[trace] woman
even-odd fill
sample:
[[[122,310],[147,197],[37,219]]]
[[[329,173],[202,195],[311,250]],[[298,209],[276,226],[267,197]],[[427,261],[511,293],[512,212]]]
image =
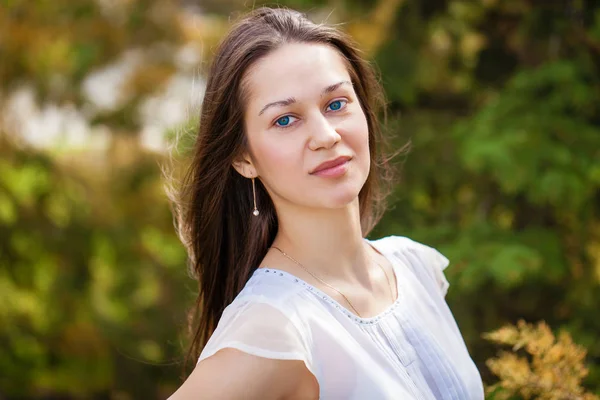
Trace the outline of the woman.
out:
[[[364,238],[382,215],[381,185],[387,166],[380,155],[381,136],[376,118],[382,97],[375,75],[346,35],[333,28],[312,23],[300,13],[285,9],[259,8],[237,23],[218,48],[209,74],[194,157],[179,200],[179,229],[188,249],[200,291],[196,311],[199,316],[191,354],[199,359],[194,371],[171,399],[483,399],[482,382],[444,298],[448,285],[442,272],[449,261],[435,250],[404,237],[392,236],[372,241]]]

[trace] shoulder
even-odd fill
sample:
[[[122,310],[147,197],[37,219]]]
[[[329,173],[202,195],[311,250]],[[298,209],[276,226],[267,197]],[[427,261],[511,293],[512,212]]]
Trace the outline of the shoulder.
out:
[[[443,271],[449,266],[449,260],[435,248],[404,236],[391,235],[371,242],[377,246],[377,247],[406,266],[426,287],[435,282],[437,288],[444,297],[448,291],[449,285]]]
[[[295,295],[304,289],[294,284],[287,279],[281,279],[281,275],[286,274],[278,269],[264,268],[258,268],[251,276],[247,283],[228,308],[233,309],[239,308],[240,306],[259,303],[266,303],[272,306],[286,311],[287,304],[295,297]]]
[[[234,348],[252,354],[265,357],[279,359],[304,359],[309,345],[295,308],[290,306],[291,289],[286,292],[281,288],[271,293],[263,286],[261,290],[250,290],[239,294],[236,298],[224,311],[214,331],[199,357],[200,361],[211,356],[223,348]]]
[[[414,240],[408,237],[395,235],[391,235],[370,241],[374,244],[388,251],[398,253],[407,251],[419,256],[420,257],[431,257],[435,258],[437,256],[442,258],[436,260],[432,260],[437,262],[442,261],[447,262],[448,260],[437,250],[435,248],[423,243]]]
[[[221,331],[234,328],[243,330],[252,329],[259,331],[267,330],[281,333],[283,328],[288,327],[293,328],[298,322],[297,310],[293,305],[296,294],[302,291],[301,287],[293,284],[287,279],[281,279],[279,270],[271,269],[261,269],[254,273],[242,290],[224,310],[213,337],[218,336]],[[264,335],[270,335],[267,331]]]

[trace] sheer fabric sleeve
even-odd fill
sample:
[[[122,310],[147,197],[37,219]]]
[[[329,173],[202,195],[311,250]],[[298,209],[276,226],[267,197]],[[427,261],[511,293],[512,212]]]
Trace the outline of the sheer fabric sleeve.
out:
[[[412,262],[413,266],[413,271],[419,275],[426,274],[426,278],[434,281],[441,294],[445,297],[449,287],[449,283],[445,276],[444,271],[449,266],[449,260],[437,250],[434,248],[404,237],[397,237],[404,242],[403,244],[412,255],[415,262]]]
[[[314,374],[307,339],[298,328],[299,324],[293,314],[285,311],[277,306],[267,303],[250,299],[241,300],[237,299],[226,308],[214,332],[200,355],[198,362],[213,355],[218,351],[224,348],[233,348],[260,357],[282,360],[298,360],[303,361],[309,370]]]

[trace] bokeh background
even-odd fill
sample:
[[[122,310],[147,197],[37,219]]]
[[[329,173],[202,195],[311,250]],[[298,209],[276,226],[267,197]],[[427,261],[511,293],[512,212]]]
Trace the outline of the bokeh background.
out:
[[[177,158],[179,166],[185,167],[186,147],[193,138],[205,81],[205,68],[232,19],[260,3],[236,0],[0,0],[0,399],[164,399],[178,386],[185,346],[186,311],[195,298],[195,282],[187,276],[185,252],[176,235],[160,169]],[[545,321],[554,332],[565,332],[588,351],[582,363],[590,370],[582,385],[590,392],[600,394],[600,4],[590,0],[288,0],[279,3],[306,11],[316,22],[341,23],[380,70],[389,105],[388,131],[397,147],[410,140],[413,150],[401,160],[401,180],[394,190],[390,209],[371,237],[390,234],[405,235],[439,248],[452,262],[446,271],[451,287],[447,298],[486,384],[499,381],[485,363],[500,351],[481,334],[518,321]]]

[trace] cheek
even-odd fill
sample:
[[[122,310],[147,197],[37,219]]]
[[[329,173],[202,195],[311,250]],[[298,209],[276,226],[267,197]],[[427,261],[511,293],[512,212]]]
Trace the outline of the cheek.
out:
[[[246,123],[246,130],[248,133],[248,139],[254,159],[254,161],[259,173],[264,177],[278,174],[278,172],[293,164],[297,157],[295,145],[275,131],[265,131],[264,127],[255,125],[252,120]]]
[[[282,173],[290,174],[290,172],[295,170],[295,167],[298,163],[299,152],[298,152],[296,144],[291,143],[268,141],[264,140],[259,146],[257,154],[262,173],[268,175],[278,175]]]
[[[351,146],[356,153],[361,155],[369,153],[369,138],[367,121],[364,113],[360,112],[353,115],[354,116],[345,122],[345,128],[347,141],[349,146]]]

